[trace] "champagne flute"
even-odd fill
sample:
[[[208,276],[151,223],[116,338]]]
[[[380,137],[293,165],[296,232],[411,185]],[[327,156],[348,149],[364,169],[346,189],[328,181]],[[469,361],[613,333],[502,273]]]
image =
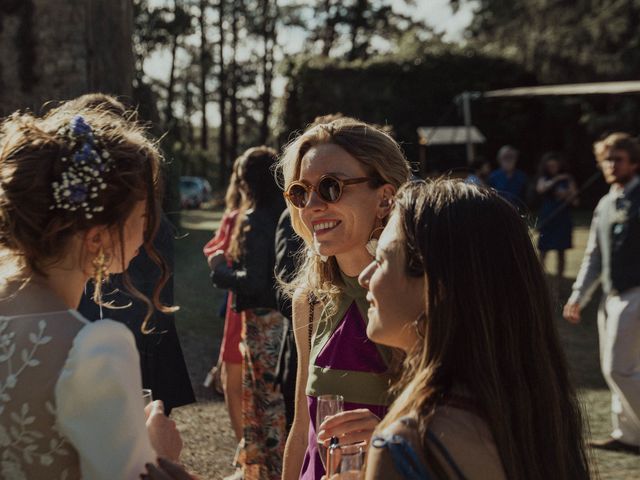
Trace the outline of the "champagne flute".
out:
[[[316,429],[319,429],[323,421],[327,418],[343,411],[344,405],[344,398],[340,395],[328,394],[330,395],[321,395],[317,397],[316,422]],[[321,460],[326,471],[327,451],[327,447],[320,441],[318,441],[318,447]]]
[[[360,480],[365,461],[366,442],[346,445],[332,444],[329,449],[327,475],[330,480],[333,476],[339,474],[340,480]]]
[[[152,391],[151,389],[144,389],[143,387],[142,391],[142,395],[144,404],[144,408],[145,407],[150,404],[153,400]]]

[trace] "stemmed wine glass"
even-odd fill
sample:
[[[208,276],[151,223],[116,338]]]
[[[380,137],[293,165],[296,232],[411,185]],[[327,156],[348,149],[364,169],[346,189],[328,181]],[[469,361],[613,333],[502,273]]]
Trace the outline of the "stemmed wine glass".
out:
[[[340,395],[328,394],[330,395],[321,395],[317,397],[316,422],[316,429],[319,429],[321,425],[326,418],[334,415],[343,411],[344,405],[344,398]],[[327,453],[328,451],[326,446],[319,440],[318,443],[319,452],[322,463],[326,471]]]
[[[145,407],[153,401],[152,390],[150,389],[144,389],[143,387],[142,391],[142,395],[144,404]]]

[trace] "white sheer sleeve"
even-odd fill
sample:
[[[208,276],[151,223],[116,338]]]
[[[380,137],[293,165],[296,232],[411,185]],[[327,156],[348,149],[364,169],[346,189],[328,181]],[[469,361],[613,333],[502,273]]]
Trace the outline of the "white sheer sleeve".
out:
[[[156,456],[151,446],[146,429],[143,407],[139,359],[132,333],[123,325],[107,319],[83,327],[76,337],[55,389],[58,428],[69,440],[78,451],[82,476],[88,480],[138,480],[140,474],[145,471],[144,464],[155,461]]]

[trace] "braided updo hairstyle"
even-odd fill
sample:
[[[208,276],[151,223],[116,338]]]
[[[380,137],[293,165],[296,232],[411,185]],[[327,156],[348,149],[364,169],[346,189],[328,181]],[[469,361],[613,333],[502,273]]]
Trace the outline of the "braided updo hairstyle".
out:
[[[26,279],[33,273],[43,275],[47,267],[56,263],[66,254],[72,237],[95,226],[106,226],[115,237],[122,253],[120,257],[124,264],[124,224],[138,201],[147,201],[147,219],[144,238],[144,247],[164,273],[154,292],[153,303],[162,311],[168,310],[159,303],[159,292],[168,279],[167,267],[157,254],[151,242],[159,224],[159,210],[161,190],[161,155],[156,145],[146,134],[140,125],[102,109],[89,107],[80,109],[58,108],[42,119],[23,113],[14,113],[0,125],[0,254],[5,265],[11,263],[14,271]],[[73,137],[61,134],[79,115],[99,142],[100,152],[107,152],[112,167],[98,173],[104,186],[88,203],[98,206],[87,216],[82,209],[59,208],[56,203],[54,186],[69,169],[69,158],[82,147]],[[152,312],[152,303],[132,286],[124,273],[125,285],[132,295],[144,301],[148,306],[147,320]]]

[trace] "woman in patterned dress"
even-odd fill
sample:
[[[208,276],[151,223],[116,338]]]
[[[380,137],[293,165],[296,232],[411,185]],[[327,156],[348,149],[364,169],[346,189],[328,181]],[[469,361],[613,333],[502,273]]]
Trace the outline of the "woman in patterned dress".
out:
[[[385,412],[390,399],[386,394],[392,373],[393,352],[368,340],[366,336],[367,314],[366,291],[356,283],[358,275],[371,260],[373,247],[390,211],[392,198],[397,188],[410,177],[409,167],[397,143],[388,135],[374,126],[349,118],[341,118],[312,126],[287,147],[280,161],[293,228],[305,240],[307,256],[289,290],[293,291],[293,321],[298,357],[297,393],[294,420],[287,442],[283,479],[289,480],[301,478],[319,480],[325,472],[319,454],[318,442],[327,442],[331,436],[338,436],[342,444],[368,440],[373,429]],[[338,394],[344,397],[344,412],[316,426],[317,397],[323,394]]]
[[[280,478],[282,473],[282,458],[286,436],[285,430],[284,401],[282,395],[276,388],[276,368],[283,335],[284,319],[277,309],[275,292],[276,282],[274,274],[275,258],[275,233],[278,220],[284,208],[284,201],[271,171],[276,159],[276,151],[267,147],[255,147],[242,154],[238,172],[247,200],[253,207],[242,211],[236,221],[229,248],[226,252],[219,250],[208,257],[212,281],[216,287],[233,291],[234,311],[242,313],[242,344],[243,362],[242,407],[243,437],[238,458],[245,480],[275,480]],[[232,258],[232,266],[227,265],[227,257]]]
[[[160,156],[153,142],[135,125],[97,107],[80,110],[61,109],[42,119],[16,113],[5,121],[0,132],[0,365],[0,477],[13,480],[32,479],[138,479],[146,463],[153,462],[159,453],[177,459],[182,443],[173,422],[164,416],[160,400],[147,407],[146,429],[139,361],[133,335],[126,326],[106,319],[91,324],[76,311],[86,282],[92,277],[96,283],[95,300],[100,303],[102,282],[112,273],[122,273],[142,245],[153,253],[152,238],[158,223]]]

